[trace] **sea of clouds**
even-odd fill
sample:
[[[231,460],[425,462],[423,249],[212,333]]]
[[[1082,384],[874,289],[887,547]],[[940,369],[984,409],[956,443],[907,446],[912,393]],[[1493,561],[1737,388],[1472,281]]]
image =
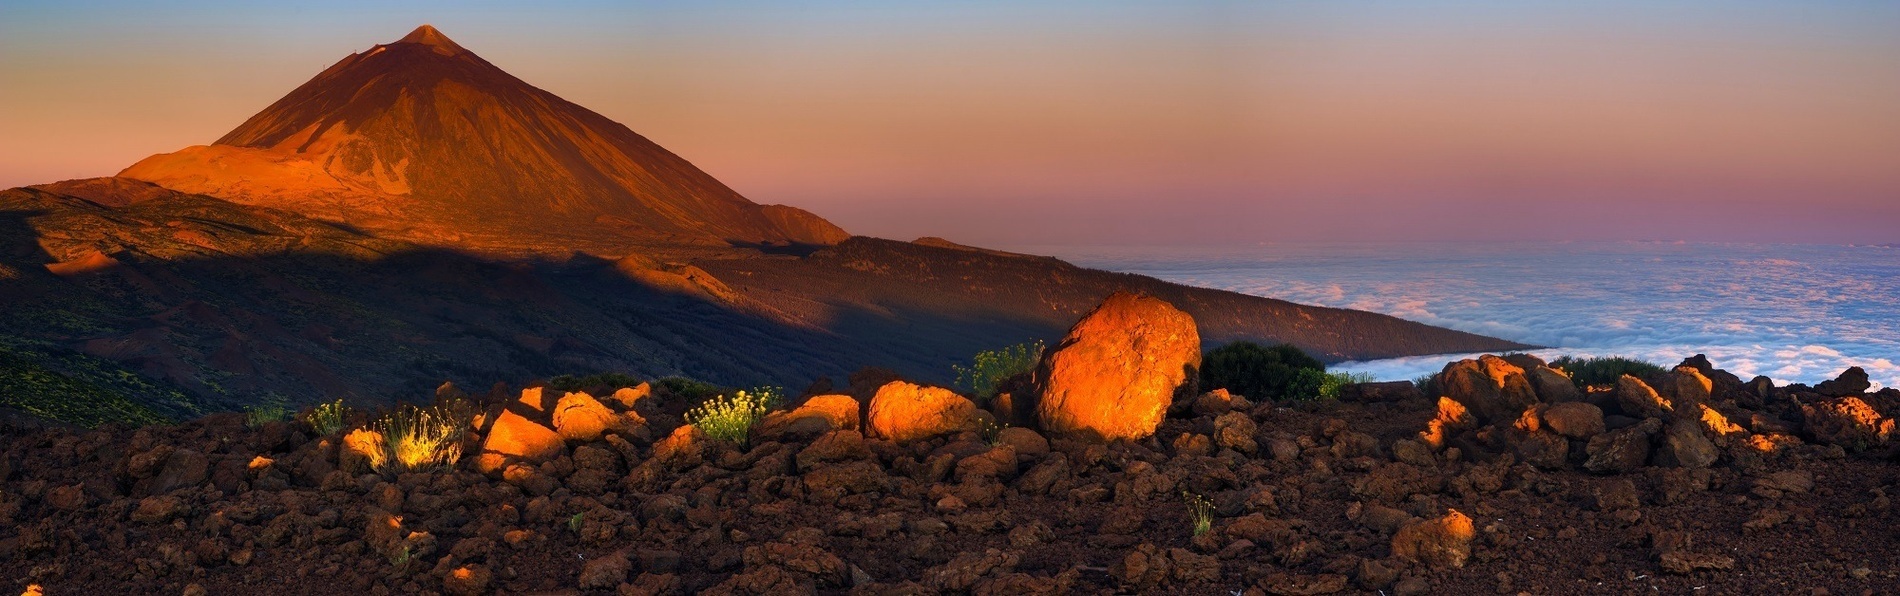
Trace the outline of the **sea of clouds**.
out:
[[[1374,311],[1420,322],[1552,348],[1533,352],[1543,357],[1621,355],[1669,365],[1701,352],[1717,366],[1747,378],[1760,373],[1781,382],[1815,383],[1832,378],[1851,365],[1863,367],[1878,386],[1900,386],[1900,249],[1862,246],[1628,242],[1541,244],[1342,244],[1270,245],[1237,249],[1090,247],[1036,247],[1043,254],[1054,254],[1084,266],[1143,274],[1186,284],[1230,290],[1310,304]],[[1333,369],[1370,373],[1383,380],[1408,379],[1439,370],[1456,355],[1341,363]]]

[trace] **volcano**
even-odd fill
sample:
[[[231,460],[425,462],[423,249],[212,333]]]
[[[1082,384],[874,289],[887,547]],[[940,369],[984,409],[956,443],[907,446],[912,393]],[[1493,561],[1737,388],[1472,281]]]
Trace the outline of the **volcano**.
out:
[[[349,55],[208,146],[196,146],[143,159],[119,174],[180,191],[289,211],[392,238],[465,248],[564,253],[583,248],[608,254],[625,253],[631,245],[832,245],[849,237],[843,230],[816,215],[790,206],[755,204],[703,171],[623,125],[516,78],[459,45],[430,25],[423,25],[398,41]]]

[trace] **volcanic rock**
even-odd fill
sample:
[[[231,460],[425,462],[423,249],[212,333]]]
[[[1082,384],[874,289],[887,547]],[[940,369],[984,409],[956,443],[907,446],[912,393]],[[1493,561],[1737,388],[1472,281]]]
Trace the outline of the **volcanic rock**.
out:
[[[1036,374],[1043,386],[1037,406],[1038,419],[1046,432],[1100,440],[1137,439],[1152,435],[1180,389],[1192,390],[1201,358],[1200,337],[1193,318],[1157,298],[1118,291],[1075,324],[1060,344],[1046,355]]]
[[[1475,360],[1462,360],[1448,364],[1439,374],[1437,384],[1442,394],[1468,407],[1482,425],[1515,419],[1529,406],[1538,402],[1538,397],[1521,368],[1497,356],[1485,355]]]
[[[1470,542],[1476,535],[1474,524],[1470,518],[1455,509],[1440,518],[1413,523],[1400,529],[1393,537],[1391,549],[1394,557],[1419,562],[1433,569],[1451,569],[1462,568],[1471,554]]]
[[[847,395],[815,395],[793,410],[771,412],[762,420],[757,434],[761,439],[778,440],[787,438],[806,439],[837,430],[855,430],[859,429],[860,403]]]
[[[1587,439],[1605,431],[1604,417],[1601,409],[1592,404],[1574,401],[1569,401],[1552,405],[1543,411],[1542,417],[1545,424],[1553,431],[1567,437],[1579,439]]]
[[[570,392],[562,396],[554,407],[552,418],[554,430],[564,440],[579,443],[597,440],[608,430],[614,428],[618,422],[618,416],[586,392]]]
[[[1802,405],[1801,409],[1806,420],[1805,430],[1817,441],[1840,446],[1851,450],[1861,451],[1890,440],[1894,436],[1895,424],[1894,419],[1883,419],[1877,410],[1858,397],[1843,397]]]
[[[925,438],[966,429],[973,423],[976,407],[972,401],[943,388],[921,386],[902,381],[893,381],[880,387],[869,403],[866,426],[871,436],[896,441],[907,441]]]
[[[1872,386],[1867,373],[1861,367],[1855,366],[1847,369],[1835,379],[1823,382],[1815,387],[1815,392],[1828,397],[1837,397],[1858,396],[1864,393]]]
[[[1527,377],[1535,392],[1542,401],[1550,403],[1560,403],[1577,401],[1583,399],[1583,394],[1576,386],[1569,375],[1563,371],[1544,366],[1538,366],[1527,371]]]
[[[1623,375],[1616,381],[1615,397],[1624,414],[1638,418],[1669,418],[1673,408],[1669,401],[1640,379],[1629,375]]]
[[[491,426],[481,448],[476,467],[485,473],[493,473],[501,470],[508,462],[518,460],[536,462],[557,456],[566,450],[561,434],[525,417],[512,408],[502,410]]]
[[[1678,420],[1669,424],[1664,435],[1662,449],[1659,453],[1659,463],[1663,465],[1673,465],[1689,468],[1706,468],[1713,464],[1721,453],[1704,433],[1699,422],[1691,420]]]
[[[1590,439],[1586,447],[1587,459],[1583,465],[1589,471],[1602,474],[1626,473],[1641,468],[1647,461],[1652,445],[1651,437],[1662,430],[1663,424],[1659,418],[1649,418],[1636,425],[1596,435]]]

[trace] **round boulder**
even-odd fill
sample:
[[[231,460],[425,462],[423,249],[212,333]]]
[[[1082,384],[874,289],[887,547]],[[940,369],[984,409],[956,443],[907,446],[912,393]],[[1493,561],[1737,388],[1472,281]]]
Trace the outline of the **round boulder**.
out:
[[[897,441],[915,440],[966,429],[971,423],[977,407],[972,401],[946,389],[921,386],[902,381],[893,381],[882,386],[870,401],[867,424],[871,436]]]
[[[1139,439],[1153,434],[1179,390],[1192,379],[1201,361],[1201,342],[1194,319],[1161,299],[1118,291],[1081,319],[1040,365],[1037,376],[1042,382],[1042,394],[1037,405],[1037,418],[1044,429],[1052,433],[1100,440]]]

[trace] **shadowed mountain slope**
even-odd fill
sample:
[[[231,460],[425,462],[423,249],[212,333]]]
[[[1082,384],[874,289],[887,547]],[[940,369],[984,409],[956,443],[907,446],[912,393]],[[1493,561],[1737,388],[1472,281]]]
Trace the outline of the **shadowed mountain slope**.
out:
[[[1172,301],[1198,318],[1210,343],[1240,338],[1292,342],[1332,359],[1508,348],[1515,344],[1367,313],[1310,307],[1226,292],[1180,286],[1145,277],[1081,269],[1052,258],[1009,256],[860,237],[805,256],[758,254],[680,261],[638,254],[612,260],[580,254],[557,260],[505,261],[385,239],[291,213],[169,191],[133,181],[80,181],[0,192],[0,225],[10,233],[0,260],[1,347],[73,374],[92,373],[59,363],[75,358],[136,374],[168,389],[163,414],[229,409],[264,401],[303,403],[339,395],[374,401],[423,392],[446,379],[474,388],[559,374],[615,371],[647,376],[680,374],[733,385],[772,383],[794,387],[868,366],[888,367],[916,379],[948,383],[951,367],[977,351],[1033,339],[1054,340],[1081,314],[1115,289],[1139,289]],[[118,207],[46,189],[119,188],[111,196],[146,196]]]
[[[210,145],[150,157],[126,169],[121,176],[241,203],[287,209],[391,237],[497,251],[558,254],[577,249],[614,253],[639,244],[831,244],[848,235],[822,218],[792,207],[754,204],[693,165],[620,124],[517,79],[425,25],[398,41],[349,55]]]

